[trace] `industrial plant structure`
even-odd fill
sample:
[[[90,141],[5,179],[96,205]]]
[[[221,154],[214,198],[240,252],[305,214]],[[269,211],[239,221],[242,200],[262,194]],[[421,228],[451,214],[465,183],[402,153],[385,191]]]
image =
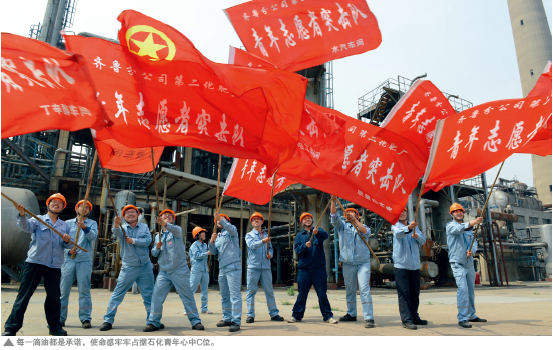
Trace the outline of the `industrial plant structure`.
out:
[[[113,218],[127,204],[137,205],[141,212],[139,220],[150,225],[151,231],[155,235],[156,185],[164,208],[170,208],[177,213],[176,223],[183,228],[185,245],[188,249],[192,242],[191,231],[196,224],[212,231],[214,209],[216,204],[218,155],[201,150],[185,147],[165,147],[156,171],[157,182],[152,173],[136,174],[108,171],[109,187],[115,198],[115,208],[108,199],[108,189],[102,179],[102,169],[94,169],[89,200],[95,205],[89,217],[99,222],[99,234],[95,244],[92,283],[95,288],[114,288],[121,267],[120,247],[111,231]],[[518,182],[501,179],[493,194],[479,240],[479,248],[475,265],[485,282],[498,287],[519,280],[551,279],[551,206],[540,196],[538,201],[536,190]],[[34,213],[45,213],[45,199],[53,193],[61,192],[68,199],[67,208],[71,208],[84,196],[94,153],[94,144],[89,130],[72,131],[48,130],[2,140],[2,191]],[[450,221],[449,206],[457,200],[469,209],[465,213],[467,221],[479,215],[487,194],[487,177],[483,174],[437,192],[429,192],[423,195],[418,223],[427,240],[421,251],[421,284],[425,289],[435,285],[449,286],[455,283],[447,255],[446,224]],[[293,248],[296,233],[302,230],[298,221],[301,213],[306,211],[314,214],[317,222],[331,196],[307,186],[296,184],[275,196],[272,208],[271,234],[275,253],[272,259],[273,284],[284,286],[294,285],[298,258]],[[375,213],[351,203],[343,202],[344,207],[356,207],[361,214],[361,221],[370,227],[372,234],[369,243],[380,260],[380,265],[374,259],[372,285],[393,287],[394,270],[392,257],[393,241],[391,224]],[[16,226],[17,212],[11,203],[2,197],[2,282],[18,281],[31,237]],[[359,119],[378,126],[418,77],[413,80],[399,76],[387,80],[359,99]],[[57,33],[71,24],[75,0],[50,0],[43,24],[31,28],[30,36],[63,48],[63,43]],[[252,229],[248,217],[256,211],[268,216],[269,206],[260,206],[231,197],[223,197],[221,212],[226,213],[239,231],[243,269],[246,268],[247,252],[244,236]],[[298,72],[309,80],[306,99],[333,109],[332,62]],[[339,262],[339,243],[327,212],[319,225],[331,236],[324,243],[329,288],[339,288],[343,283]],[[444,92],[457,112],[473,107],[472,103]],[[408,197],[409,220],[413,220],[419,188]],[[232,164],[232,158],[223,157],[221,180],[225,181]],[[219,265],[214,257],[211,262],[210,281],[216,285]],[[65,220],[75,217],[72,210],[68,209],[59,216]],[[536,77],[542,72],[536,69]],[[156,269],[156,258],[152,257]]]

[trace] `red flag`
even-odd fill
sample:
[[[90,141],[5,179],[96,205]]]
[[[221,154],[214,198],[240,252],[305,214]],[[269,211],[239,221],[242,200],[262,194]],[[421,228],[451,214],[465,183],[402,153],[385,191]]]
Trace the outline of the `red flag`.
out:
[[[270,200],[273,176],[266,174],[266,167],[262,164],[252,159],[241,159],[235,158],[224,187],[223,195],[239,198],[258,205],[266,205]],[[278,175],[275,178],[274,195],[285,190],[289,185],[297,183]],[[255,174],[258,163],[261,170],[258,175],[252,177],[252,174]]]
[[[438,122],[435,136],[424,180],[427,189],[438,191],[444,187],[475,176],[482,173],[500,163],[518,150],[523,149],[526,144],[535,137],[539,130],[551,117],[551,95],[545,95],[518,99],[502,100],[490,102],[477,106]],[[548,149],[551,155],[551,143]]]
[[[396,222],[407,201],[409,195],[416,186],[424,171],[425,155],[411,141],[379,127],[345,116],[345,123],[342,128],[345,132],[343,143],[345,146],[341,155],[328,154],[323,150],[318,157],[319,165],[315,164],[316,159],[308,149],[298,147],[294,157],[281,165],[277,174],[286,178],[351,201],[377,213],[390,222]],[[252,194],[268,200],[271,187],[252,192],[241,191],[248,187],[248,182],[264,173],[262,164],[257,163],[257,167],[246,169],[245,175],[237,180],[236,171],[233,178],[229,177],[226,190],[238,197],[246,194],[251,202]],[[333,168],[324,169],[322,164],[331,164],[339,162],[339,171],[335,172]],[[305,139],[309,143],[308,135],[302,135]],[[334,115],[340,114],[334,110]],[[320,133],[319,139],[324,138]]]
[[[239,66],[246,66],[256,68],[275,68],[277,67],[273,64],[249,52],[230,46],[229,49],[229,59],[227,63]]]
[[[240,4],[225,10],[226,14],[247,50],[274,64],[279,68],[291,71],[297,71],[322,64],[326,62],[376,49],[381,44],[382,39],[377,20],[365,0],[350,0],[346,2],[338,2],[334,0],[279,1],[255,0]]]
[[[398,134],[414,142],[424,153],[428,155],[431,147],[437,121],[457,113],[443,94],[431,81],[419,79],[399,101],[390,112],[382,124],[381,127]]]
[[[548,118],[547,122],[543,122],[539,130],[533,138],[516,153],[523,153],[536,154],[542,156],[552,155],[552,149],[551,145],[552,139],[552,118]],[[552,68],[551,61],[549,61],[543,73],[538,80],[535,86],[528,95],[527,97],[533,97],[543,95],[551,96],[552,92]]]
[[[65,52],[40,41],[2,32],[1,37],[2,70],[1,74],[2,88],[2,120],[1,125],[3,138],[35,132],[54,129],[72,131],[88,128],[95,128],[100,129],[110,124],[109,119],[95,97],[96,93],[85,62],[82,56]]]
[[[98,131],[91,129],[91,131],[100,162],[102,168],[110,169],[116,171],[138,174],[150,172],[153,170],[151,147],[139,148],[130,148],[125,146],[118,142],[112,137],[107,129],[103,129]],[[165,147],[153,147],[154,153],[154,163],[157,165]]]
[[[307,80],[295,74],[271,68],[259,69],[214,63],[206,59],[184,35],[167,25],[134,11],[125,11],[119,17],[123,27],[119,33],[121,46],[103,40],[71,36],[65,38],[69,49],[84,55],[93,67],[92,74],[100,93],[99,97],[114,123],[109,131],[117,141],[131,148],[154,146],[182,146],[193,147],[234,157],[263,160],[273,172],[281,162],[291,157],[296,146]]]

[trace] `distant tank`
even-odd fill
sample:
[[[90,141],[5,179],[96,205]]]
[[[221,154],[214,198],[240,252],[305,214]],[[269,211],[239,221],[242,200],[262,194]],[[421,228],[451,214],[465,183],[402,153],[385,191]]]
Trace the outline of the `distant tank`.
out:
[[[31,239],[31,234],[25,232],[17,226],[17,218],[18,212],[12,203],[2,196],[1,205],[1,265],[16,265],[21,263],[26,259]],[[31,212],[36,215],[39,215],[39,205],[34,193],[25,189],[6,187],[2,187],[2,192],[15,201],[23,205]]]

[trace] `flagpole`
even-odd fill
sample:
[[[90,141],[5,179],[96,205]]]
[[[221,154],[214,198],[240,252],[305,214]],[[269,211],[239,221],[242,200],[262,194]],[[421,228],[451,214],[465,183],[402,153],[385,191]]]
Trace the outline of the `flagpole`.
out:
[[[420,206],[420,204],[422,197],[423,192],[426,184],[425,182],[422,182],[420,191],[418,197],[416,209],[414,219],[415,222],[417,222],[418,214]]]
[[[81,210],[77,219],[77,221],[81,223],[84,222],[84,214],[85,208],[87,205],[89,195],[92,181],[94,176],[94,172],[98,157],[97,152],[97,150],[95,150],[93,161],[90,174],[89,180],[86,191],[83,204],[81,208]],[[78,242],[81,228],[77,226],[76,236],[75,241]],[[76,251],[75,253],[71,255],[71,259],[74,259],[76,255]]]
[[[271,196],[269,206],[269,210],[268,229],[268,236],[266,237],[270,238],[271,221],[272,207],[273,198],[275,181],[276,179],[276,170],[274,174],[273,173],[272,183]],[[267,243],[267,257],[269,261],[270,259],[268,258],[269,252],[269,244],[271,243]]]
[[[315,229],[317,229],[318,228],[321,221],[324,215],[332,201],[333,200],[329,200],[329,201],[324,210],[320,216],[316,224]],[[309,242],[312,242],[312,239],[314,235],[311,235]]]
[[[25,208],[24,211],[28,214],[57,234],[61,237],[63,238],[63,235],[53,227]],[[85,252],[89,252],[88,251],[71,240],[67,242],[72,244],[77,248]],[[20,204],[18,203],[3,193],[0,194],[16,206]]]
[[[491,188],[484,205],[483,209],[481,213],[481,217],[483,217],[487,208],[487,205],[492,193],[494,187],[499,176],[501,170],[505,162],[504,160],[501,164],[501,165],[494,181]],[[471,245],[470,246],[469,251],[471,251],[477,234],[481,225],[479,224],[476,228],[474,235],[471,241]]]
[[[358,234],[367,246],[373,256],[377,261],[380,265],[380,262],[378,258],[368,243],[365,239],[361,234],[356,224],[352,220],[352,223],[356,229]],[[336,203],[337,201],[344,215],[344,218],[346,218],[346,212],[342,205],[340,201],[336,198]]]
[[[156,196],[156,204],[157,202],[156,210],[157,210],[156,214],[159,214],[159,199],[157,183],[156,166],[155,167],[154,152],[153,147],[151,147],[152,160],[153,170],[154,179]],[[156,223],[156,229],[157,227],[157,221]]]
[[[222,156],[223,155],[219,154],[218,174],[217,187],[216,191],[215,210],[218,215],[220,209],[219,198],[220,181],[222,162]],[[214,235],[217,231],[217,222],[214,222],[213,231]],[[208,260],[208,268],[210,268],[211,264],[211,255],[209,255]],[[222,195],[221,197],[221,203],[222,201]]]
[[[117,216],[117,208],[116,208],[114,200],[111,194],[110,188],[106,177],[105,170],[106,169],[102,168],[103,178],[105,184],[108,191],[108,194],[110,198],[113,208],[114,208],[115,216]],[[121,230],[123,233],[125,240],[127,239],[126,233],[122,225],[120,225]]]

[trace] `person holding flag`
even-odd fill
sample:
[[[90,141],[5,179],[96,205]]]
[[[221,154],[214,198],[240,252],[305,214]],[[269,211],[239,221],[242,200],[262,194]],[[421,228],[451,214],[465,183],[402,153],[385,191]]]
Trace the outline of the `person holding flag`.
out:
[[[223,320],[217,323],[217,327],[229,327],[229,332],[235,332],[240,330],[242,312],[241,281],[241,266],[240,247],[237,229],[227,220],[228,216],[216,212],[214,215],[218,227],[222,229],[220,233],[213,233],[208,248],[212,255],[218,254],[219,266],[219,274],[218,279],[221,293],[223,314]]]
[[[151,251],[153,256],[158,257],[159,273],[154,288],[150,312],[147,326],[142,330],[145,332],[155,331],[164,328],[160,321],[162,317],[163,304],[173,285],[183,303],[193,330],[205,330],[200,320],[192,291],[190,287],[190,271],[188,267],[181,227],[173,224],[175,217],[175,212],[169,209],[164,209],[157,218],[157,222],[161,227],[161,231],[156,237],[155,244]],[[198,229],[205,232],[200,226],[194,229]]]
[[[459,326],[466,328],[472,328],[469,322],[487,322],[487,320],[479,318],[475,313],[475,294],[474,290],[475,282],[475,273],[473,257],[477,249],[477,244],[475,240],[471,250],[469,250],[474,235],[472,227],[482,224],[483,218],[479,217],[467,223],[463,223],[464,215],[464,208],[458,203],[453,203],[450,208],[450,214],[453,219],[446,227],[447,240],[449,251],[449,259],[458,289],[457,294],[457,301]]]
[[[195,241],[189,249],[191,265],[190,285],[192,293],[195,293],[199,285],[201,289],[201,313],[213,314],[208,309],[208,285],[209,281],[208,262],[208,256],[212,255],[208,248],[206,241],[206,231],[199,227],[193,229],[193,237]],[[221,214],[227,218],[228,218],[225,214]]]
[[[421,319],[418,313],[420,289],[420,247],[426,243],[426,238],[417,226],[416,220],[408,224],[407,217],[407,208],[404,208],[399,218],[399,222],[391,227],[393,235],[393,256],[396,286],[398,294],[398,299],[400,315],[403,327],[412,330],[416,330],[418,325],[425,325],[429,322]]]
[[[247,274],[247,294],[246,299],[248,311],[247,316],[246,323],[253,323],[255,318],[255,298],[258,288],[258,283],[261,278],[262,287],[265,293],[271,321],[284,321],[283,317],[279,316],[279,311],[277,307],[274,295],[272,282],[271,259],[273,255],[273,248],[271,242],[271,238],[263,231],[262,226],[264,219],[260,213],[256,212],[251,215],[250,220],[254,229],[246,234],[246,243],[248,247]]]
[[[299,256],[297,281],[298,285],[298,296],[293,308],[292,317],[286,322],[294,323],[302,320],[305,312],[307,297],[312,285],[317,293],[321,313],[325,323],[335,324],[339,322],[334,319],[328,298],[326,294],[327,290],[327,282],[326,263],[323,245],[324,240],[328,239],[328,234],[322,229],[313,227],[313,215],[305,211],[300,217],[300,222],[305,228],[297,234],[295,240],[294,249]]]
[[[79,297],[79,318],[83,328],[87,329],[91,327],[92,300],[90,291],[91,287],[92,263],[93,265],[92,254],[94,250],[93,246],[98,234],[98,226],[96,221],[87,218],[93,207],[91,202],[87,201],[84,210],[82,223],[78,219],[85,201],[83,199],[76,204],[75,209],[78,216],[70,220],[66,221],[70,228],[70,235],[73,241],[79,228],[82,232],[77,243],[89,252],[80,251],[75,248],[69,249],[65,249],[65,261],[62,267],[62,271],[60,288],[61,292],[60,300],[61,304],[60,322],[64,327],[68,313],[69,296],[74,281],[77,277]]]
[[[109,301],[104,321],[99,330],[104,331],[112,329],[113,322],[119,305],[123,300],[127,292],[132,286],[136,282],[139,288],[147,314],[146,321],[147,324],[150,314],[150,309],[154,283],[153,266],[150,260],[149,252],[148,248],[152,240],[148,225],[138,222],[138,208],[133,205],[127,205],[122,209],[121,214],[125,220],[123,224],[120,216],[115,216],[112,231],[114,236],[118,239],[121,246],[121,252],[122,266],[116,286]]]
[[[365,328],[375,328],[372,298],[370,293],[371,255],[370,250],[361,237],[368,241],[371,234],[370,228],[359,221],[359,214],[356,209],[350,208],[346,209],[345,217],[349,223],[342,220],[336,210],[336,196],[331,196],[331,220],[339,236],[340,256],[339,260],[342,264],[342,268],[346,291],[347,312],[345,316],[339,318],[340,321],[357,321],[357,306],[356,299],[357,285],[359,283],[360,295],[365,323]]]
[[[24,206],[19,204],[15,207],[19,211],[17,225],[24,231],[31,234],[31,242],[23,270],[20,287],[11,312],[5,324],[5,329],[1,336],[15,336],[23,325],[24,315],[30,300],[38,285],[43,277],[46,296],[44,307],[50,335],[59,336],[67,336],[67,332],[62,327],[60,320],[60,287],[61,269],[64,257],[64,249],[71,249],[73,245],[68,243],[71,238],[69,234],[71,227],[58,216],[66,206],[66,198],[59,193],[55,193],[46,200],[47,214],[38,217],[53,227],[64,236],[61,237],[50,229],[38,222],[35,218],[27,219]]]

